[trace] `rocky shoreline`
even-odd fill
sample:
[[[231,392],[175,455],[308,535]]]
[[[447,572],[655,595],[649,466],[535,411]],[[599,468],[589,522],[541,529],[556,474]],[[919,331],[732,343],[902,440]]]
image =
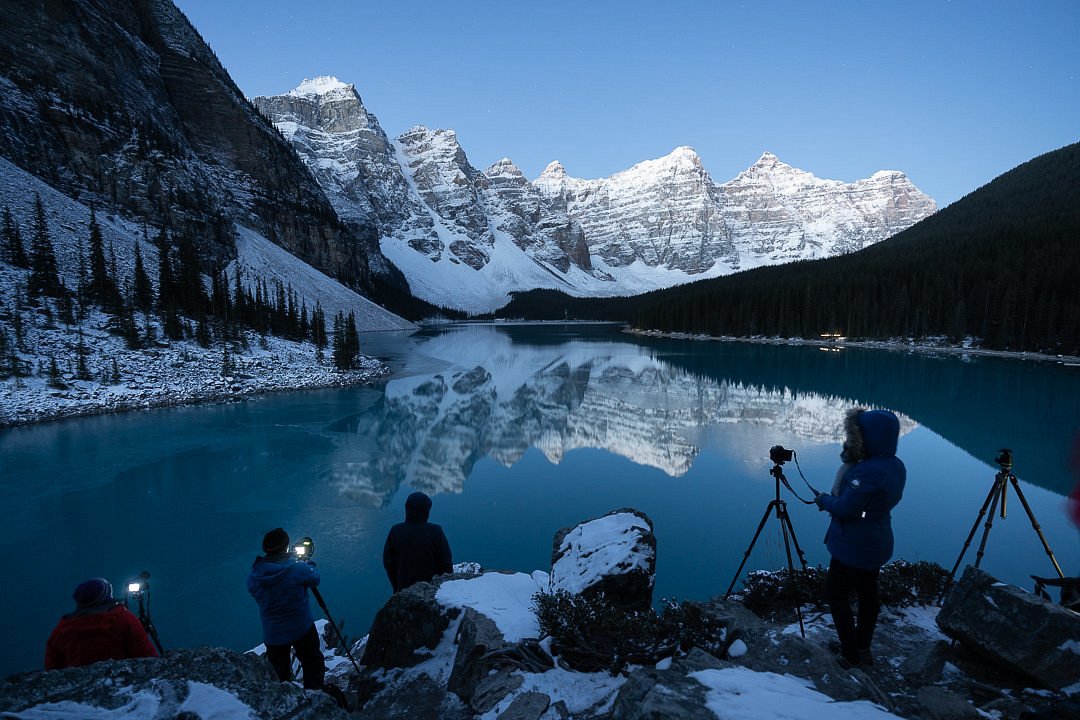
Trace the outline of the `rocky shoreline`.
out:
[[[656,555],[651,521],[641,512],[623,508],[555,533],[551,572],[486,572],[474,565],[455,566],[455,573],[418,583],[394,595],[378,614],[369,634],[351,646],[351,661],[324,636],[328,680],[344,691],[350,709],[341,709],[325,694],[278,682],[257,650],[244,654],[216,648],[173,650],[163,658],[103,662],[83,668],[25,673],[0,681],[0,715],[13,718],[92,717],[102,720],[252,716],[274,720],[437,718],[443,720],[749,720],[782,717],[795,720],[971,719],[1058,720],[1080,716],[1080,665],[1072,661],[1080,642],[1080,615],[969,568],[940,606],[919,602],[925,588],[913,588],[907,601],[893,601],[884,606],[873,645],[873,662],[847,671],[837,663],[828,642],[836,637],[828,613],[811,603],[802,607],[802,622],[795,622],[794,607],[773,607],[765,619],[748,610],[743,597],[680,605],[681,623],[667,627],[684,641],[653,646],[650,661],[626,663],[602,643],[604,628],[621,627],[611,638],[618,645],[657,615],[641,604],[651,597]],[[553,628],[546,600],[562,594],[601,609],[589,619],[567,617],[569,633]],[[774,586],[779,574],[762,573]]]

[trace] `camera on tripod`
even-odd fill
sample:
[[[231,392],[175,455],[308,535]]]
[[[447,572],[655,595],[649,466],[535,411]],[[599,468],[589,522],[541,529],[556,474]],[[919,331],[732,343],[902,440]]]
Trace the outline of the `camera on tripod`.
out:
[[[306,562],[311,562],[315,551],[313,539],[310,537],[303,537],[292,546],[292,554],[299,560]]]
[[[137,600],[137,615],[146,632],[158,651],[159,656],[163,655],[164,651],[151,617],[150,610],[150,573],[144,570],[127,584],[127,598],[125,605],[133,599]]]
[[[774,464],[779,465],[792,460],[794,454],[793,450],[786,449],[780,445],[776,445],[770,448],[769,455],[770,459]]]
[[[1000,454],[995,458],[995,462],[1006,469],[1011,468],[1013,464],[1012,450],[1007,448],[1003,448],[999,450]]]

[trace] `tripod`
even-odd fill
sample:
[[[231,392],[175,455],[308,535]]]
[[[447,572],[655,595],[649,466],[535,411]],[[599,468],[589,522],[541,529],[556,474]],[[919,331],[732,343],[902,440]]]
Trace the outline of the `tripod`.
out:
[[[1031,523],[1054,567],[1059,577],[1063,579],[1064,575],[1019,485],[1016,477],[1012,472],[1012,451],[1008,449],[1000,449],[1000,454],[995,460],[1000,466],[992,486],[965,541],[962,549],[946,581],[946,589],[951,585],[962,560],[967,551],[980,523],[989,508],[989,514],[986,520],[974,567],[978,568],[981,562],[999,500],[1000,502],[1000,516],[1003,520],[1006,516],[1007,489],[1010,482],[1023,506]]]
[[[320,607],[323,611],[334,632],[339,643],[359,676],[361,673],[360,669],[356,661],[353,657],[346,641],[340,630],[332,617],[322,596],[317,587],[309,587],[312,593]]]
[[[793,577],[794,571],[791,549],[793,543],[803,569],[807,571],[807,564],[802,550],[798,542],[794,529],[787,511],[787,505],[780,495],[780,485],[781,481],[790,488],[787,480],[782,471],[782,463],[776,462],[769,472],[774,479],[775,497],[768,504],[750,544],[746,550],[742,561],[725,594],[725,599],[729,596],[747,561],[771,513],[775,508],[776,517],[780,522],[786,555],[789,578]],[[796,601],[796,611],[802,636],[805,638],[805,631],[800,603]]]
[[[150,613],[149,582],[150,573],[143,571],[133,583],[129,584],[129,596],[134,595],[138,601],[137,615],[144,629],[158,651],[159,656],[164,656],[164,651],[156,629],[153,624]]]

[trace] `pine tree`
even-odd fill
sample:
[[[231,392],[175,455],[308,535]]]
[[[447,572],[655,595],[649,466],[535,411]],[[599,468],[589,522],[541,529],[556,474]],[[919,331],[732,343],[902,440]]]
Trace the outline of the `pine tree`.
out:
[[[97,222],[95,210],[91,208],[89,227],[90,236],[89,241],[89,278],[86,292],[89,300],[96,303],[103,309],[109,312],[115,313],[119,305],[119,294],[114,276],[110,275],[109,268],[106,262],[105,251],[100,226]]]
[[[59,277],[56,257],[49,234],[44,208],[40,196],[35,195],[35,217],[34,234],[31,245],[30,267],[31,271],[27,286],[28,294],[32,297],[48,296],[59,297],[63,292]]]
[[[27,268],[31,265],[22,242],[21,235],[18,225],[14,221],[9,208],[5,205],[2,215],[2,230],[4,251],[9,262],[16,267]]]
[[[133,296],[132,301],[135,308],[145,313],[150,312],[153,308],[153,289],[148,275],[144,266],[139,242],[135,241],[134,253]]]
[[[66,384],[63,381],[63,379],[55,357],[50,357],[50,360],[47,377],[49,386],[56,389],[62,389],[66,388]]]
[[[81,380],[88,380],[92,379],[87,362],[88,351],[84,341],[84,336],[81,326],[79,329],[77,351],[77,362],[76,377]]]

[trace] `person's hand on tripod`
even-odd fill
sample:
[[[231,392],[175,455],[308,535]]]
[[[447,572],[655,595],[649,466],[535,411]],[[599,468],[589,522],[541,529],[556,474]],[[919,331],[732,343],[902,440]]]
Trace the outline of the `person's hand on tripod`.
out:
[[[814,501],[819,511],[823,511],[825,509],[821,500],[825,497],[826,493],[817,492],[814,497]]]

